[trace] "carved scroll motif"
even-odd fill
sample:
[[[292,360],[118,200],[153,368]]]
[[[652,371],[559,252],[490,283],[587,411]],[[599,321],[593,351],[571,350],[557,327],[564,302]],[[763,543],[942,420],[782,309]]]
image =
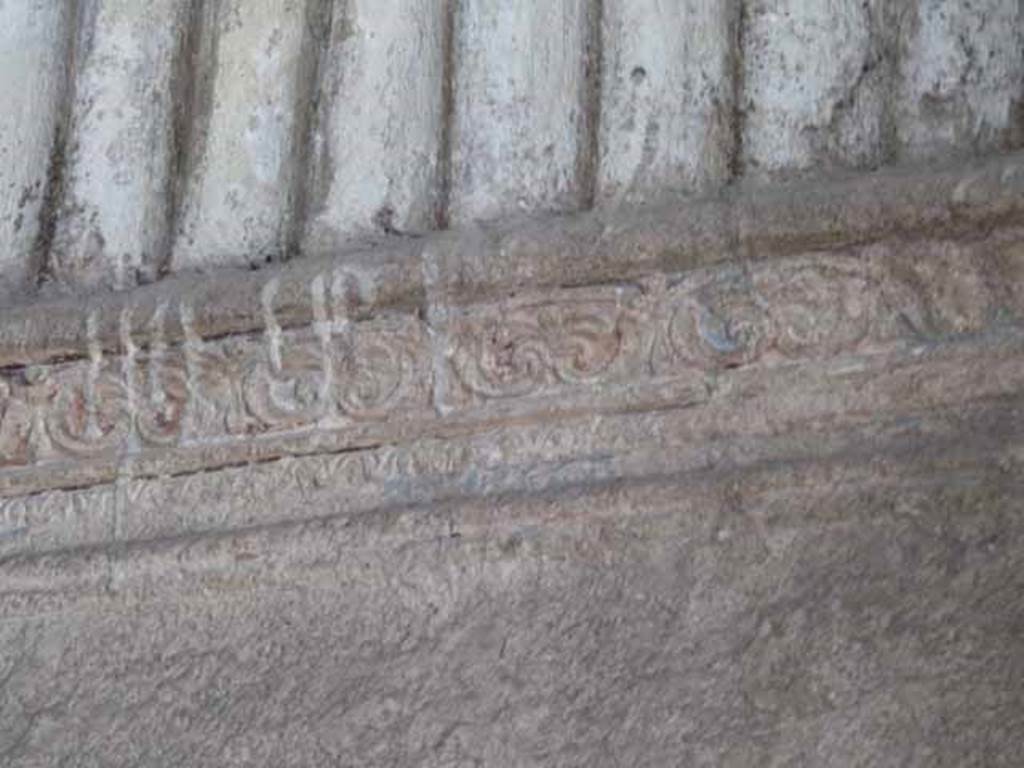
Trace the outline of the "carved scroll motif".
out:
[[[668,318],[667,336],[676,359],[684,365],[705,369],[729,368],[749,364],[759,359],[773,339],[774,328],[767,306],[752,284],[746,271],[735,269],[684,281],[674,287],[668,297],[666,311]]]
[[[387,418],[389,412],[416,384],[413,379],[416,374],[415,356],[426,352],[427,337],[396,327],[390,329],[373,331],[362,329],[353,332],[348,353],[340,362],[335,380],[334,394],[338,406],[348,418],[360,421]],[[426,370],[419,374],[426,377]]]
[[[774,331],[773,346],[785,359],[806,356],[827,356],[854,349],[869,331],[871,294],[863,265],[843,263],[818,264],[796,260],[781,271],[759,267],[754,277],[755,289],[768,309]]]
[[[81,457],[116,452],[127,438],[130,428],[130,421],[126,407],[125,390],[118,371],[105,369],[94,373],[88,366],[76,366],[61,372],[56,381],[56,392],[46,418],[48,435],[54,447],[64,454]]]
[[[177,444],[182,435],[184,415],[188,402],[188,377],[185,355],[180,345],[170,346],[165,342],[167,306],[161,305],[150,322],[150,342],[144,350],[139,349],[132,336],[132,314],[130,310],[121,317],[121,341],[125,351],[124,364],[124,383],[129,401],[128,408],[134,416],[134,426],[143,445],[164,446]]]
[[[249,361],[241,375],[244,401],[247,408],[263,427],[273,429],[292,428],[314,424],[330,414],[328,390],[334,352],[329,338],[325,347],[307,332],[285,335],[276,318],[274,303],[278,288],[277,280],[271,280],[264,288],[262,298],[265,329],[264,340],[265,348]],[[323,295],[314,295],[313,300],[318,307],[322,307]],[[322,291],[322,281],[316,281],[312,291]]]
[[[860,254],[804,257],[694,271],[677,277],[653,276],[639,286],[552,289],[526,298],[447,309],[443,330],[432,337],[416,312],[360,311],[352,284],[333,272],[313,279],[306,295],[279,296],[277,282],[269,280],[263,295],[263,329],[218,339],[201,338],[187,301],[120,315],[120,336],[101,344],[98,311],[85,316],[88,342],[79,359],[0,372],[0,467],[11,468],[61,460],[93,458],[115,461],[132,453],[243,441],[252,436],[318,429],[343,430],[434,418],[435,376],[442,378],[444,405],[453,410],[491,401],[590,395],[617,397],[623,384],[643,403],[645,388],[632,386],[668,378],[674,383],[745,366],[762,366],[848,354],[867,354],[896,345],[979,333],[1001,322],[1024,322],[1021,292],[1001,287],[994,260],[970,245],[923,254],[868,250]],[[285,328],[283,307],[309,301],[314,322]],[[1023,258],[1015,251],[998,262],[1018,271]]]
[[[733,269],[686,279],[672,288],[667,299],[667,334],[676,363],[708,370],[740,367],[770,359],[778,360],[828,356],[855,350],[870,332],[874,311],[870,283],[861,264],[853,263],[816,264],[797,259],[782,266]]]
[[[0,465],[16,466],[28,464],[45,456],[49,451],[49,439],[46,432],[45,417],[48,405],[57,390],[50,381],[39,387],[46,374],[45,369],[33,368],[0,381]]]
[[[266,428],[291,428],[314,424],[329,414],[329,401],[325,398],[323,358],[318,344],[304,341],[290,344],[274,362],[268,354],[245,368],[243,388],[245,404],[250,413]]]
[[[138,364],[138,376],[142,384],[139,390],[141,395],[136,414],[136,427],[142,441],[146,444],[158,446],[177,444],[181,439],[188,399],[188,381],[187,368],[183,352],[178,350],[163,358],[158,365],[154,359],[142,358]]]
[[[521,306],[509,312],[489,314],[483,322],[464,322],[457,332],[456,346],[451,358],[452,367],[461,382],[470,392],[485,398],[506,398],[527,396],[560,385],[577,385],[596,381],[610,370],[622,354],[629,321],[624,306],[614,300],[598,301],[569,301],[562,303],[551,302]]]
[[[89,361],[64,367],[57,372],[55,394],[46,416],[48,434],[54,445],[66,454],[83,457],[116,451],[125,440],[130,430],[130,421],[126,408],[125,390],[118,367],[104,355],[98,340],[98,318],[95,312],[87,317]]]
[[[310,286],[315,318],[314,327],[292,332],[283,331],[277,323],[273,307],[274,285],[270,283],[264,295],[265,348],[253,356],[243,375],[244,402],[248,410],[264,427],[277,429],[312,426],[326,419],[363,421],[385,419],[414,385],[414,376],[430,376],[425,370],[416,372],[416,357],[428,358],[426,336],[415,331],[415,322],[385,321],[354,323],[347,319],[347,287],[344,281],[327,282],[318,278]]]

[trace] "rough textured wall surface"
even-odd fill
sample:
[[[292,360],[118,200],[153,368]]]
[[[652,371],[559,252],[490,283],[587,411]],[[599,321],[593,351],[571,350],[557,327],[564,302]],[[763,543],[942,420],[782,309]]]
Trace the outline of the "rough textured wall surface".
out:
[[[69,0],[63,3],[0,0],[0,95],[17,108],[0,114],[0,520],[0,766],[1019,766],[1024,749],[1024,218],[1022,12],[1020,2],[683,0],[364,0]]]
[[[685,206],[665,205],[415,239],[349,257],[298,260],[276,268],[173,279],[131,292],[48,300],[0,316],[0,754],[5,765],[811,765],[1016,766],[1024,741],[1024,156],[1008,155],[951,167],[750,190]]]

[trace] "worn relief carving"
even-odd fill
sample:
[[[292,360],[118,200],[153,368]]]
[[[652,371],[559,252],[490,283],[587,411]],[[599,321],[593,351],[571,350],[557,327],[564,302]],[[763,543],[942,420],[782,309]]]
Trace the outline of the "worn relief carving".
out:
[[[129,429],[125,405],[125,390],[118,374],[105,366],[79,366],[62,371],[55,382],[55,395],[51,406],[46,413],[49,437],[57,451],[71,455],[82,457],[113,451],[124,441]]]
[[[814,263],[809,260],[798,260],[783,274],[761,267],[754,279],[759,294],[763,296],[772,318],[775,331],[774,346],[782,356],[791,358],[803,355],[826,356],[853,349],[868,334],[871,315],[868,304],[871,294],[863,262],[845,263],[841,260],[830,263]]]
[[[209,343],[196,334],[191,306],[183,302],[179,308],[185,335],[183,349],[188,385],[182,425],[182,432],[193,438],[208,436],[236,436],[248,434],[251,427],[251,418],[244,408],[244,384],[251,360],[259,360],[262,350],[259,341],[243,335]]]
[[[570,293],[561,300],[503,305],[467,314],[456,323],[451,366],[463,387],[475,396],[484,399],[521,397],[561,387],[591,383],[621,373],[622,358],[634,350],[637,317],[622,296],[580,296]]]
[[[556,290],[502,302],[473,305],[446,313],[443,332],[430,332],[418,313],[385,313],[353,321],[346,310],[345,281],[332,274],[315,278],[307,288],[313,322],[305,327],[283,329],[276,319],[277,282],[269,279],[262,294],[263,331],[207,340],[198,334],[188,300],[161,305],[146,318],[127,310],[120,317],[120,348],[113,354],[91,340],[80,360],[8,371],[0,375],[0,466],[10,468],[63,459],[103,457],[113,460],[135,453],[244,440],[316,429],[343,431],[369,425],[392,426],[403,421],[427,425],[439,418],[433,402],[440,391],[446,412],[489,402],[517,403],[528,413],[533,399],[612,391],[606,385],[663,377],[702,375],[739,367],[868,351],[896,339],[917,341],[933,327],[943,334],[976,331],[987,321],[1014,315],[1020,308],[994,308],[983,253],[957,253],[953,281],[941,266],[952,258],[942,253],[933,268],[908,267],[908,260],[866,252],[863,256],[808,257],[706,269],[654,281],[644,289],[636,285]],[[966,291],[976,312],[968,318],[962,314]],[[98,318],[94,312],[86,316],[93,341]],[[166,330],[173,321],[183,332],[172,341]]]
[[[241,376],[244,401],[248,410],[264,428],[277,429],[293,427],[314,423],[328,416],[330,412],[330,387],[336,353],[332,337],[320,344],[314,334],[308,332],[297,338],[287,338],[277,323],[274,312],[274,300],[277,289],[277,281],[271,281],[265,287],[262,295],[265,329],[265,344]],[[317,281],[311,288],[313,302],[318,309],[323,308],[322,281]]]
[[[208,342],[195,333],[189,304],[162,305],[148,318],[138,318],[128,309],[120,319],[120,356],[104,354],[98,343],[90,343],[86,359],[50,366],[34,366],[5,374],[0,381],[0,462],[7,467],[54,459],[120,455],[135,451],[179,445],[206,438],[247,437],[279,431],[394,417],[401,409],[428,402],[430,377],[425,336],[416,317],[382,318],[350,323],[328,306],[323,280],[311,286],[313,304],[322,308],[315,327],[283,331],[274,319],[272,282],[265,293],[266,332]],[[165,328],[173,311],[185,332],[184,342],[167,343]],[[144,324],[146,343],[137,343],[134,336]]]
[[[121,335],[125,353],[124,387],[129,399],[129,410],[134,416],[139,438],[146,445],[160,446],[171,445],[180,439],[185,410],[188,399],[188,372],[183,350],[179,346],[169,350],[164,340],[167,306],[163,304],[152,319],[154,341],[150,349],[140,353],[132,339],[131,330],[132,314],[126,311],[121,318]]]
[[[984,261],[969,258],[961,246],[950,243],[934,249],[924,258],[903,261],[893,264],[876,264],[874,268],[880,272],[887,269],[893,278],[881,281],[883,300],[896,311],[900,320],[909,331],[921,337],[967,334],[982,331],[992,320],[995,309],[992,280],[986,277]]]
[[[39,383],[35,376],[44,374],[30,370],[0,382],[0,454],[0,461],[4,465],[21,465],[31,463],[42,451],[48,443],[45,424],[41,422],[45,412],[45,404],[49,397],[44,388],[35,386]]]
[[[670,315],[667,333],[676,362],[712,369],[734,368],[767,359],[781,360],[830,356],[845,350],[853,352],[868,333],[872,317],[870,285],[863,262],[843,263],[839,260],[824,264],[794,258],[782,270],[766,265],[729,268],[718,273],[687,277],[671,290],[669,298]]]
[[[331,310],[327,305],[326,282],[317,278],[311,287],[315,319],[314,327],[285,333],[275,323],[272,308],[273,283],[265,293],[266,343],[244,371],[242,389],[246,409],[265,429],[299,428],[320,423],[383,419],[394,409],[401,409],[403,398],[429,381],[415,381],[418,357],[427,357],[425,336],[414,318],[388,319],[354,323],[345,318],[339,301]]]
[[[765,300],[754,288],[748,272],[737,268],[686,278],[670,290],[666,306],[667,322],[666,335],[677,364],[705,368],[727,368],[749,364],[760,358],[772,335],[772,323]]]

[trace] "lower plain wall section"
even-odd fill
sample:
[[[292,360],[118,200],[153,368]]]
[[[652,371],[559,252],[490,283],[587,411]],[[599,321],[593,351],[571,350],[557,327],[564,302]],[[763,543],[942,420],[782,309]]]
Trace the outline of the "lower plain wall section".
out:
[[[689,479],[658,478],[503,499],[452,501],[206,537],[158,540],[107,551],[84,550],[4,560],[0,631],[0,754],[7,766],[86,765],[160,766],[793,765],[1009,766],[1017,764],[1023,731],[1024,517],[1013,447],[973,449],[969,435],[953,457],[923,442],[915,458],[888,456],[776,465],[743,473],[714,472]]]

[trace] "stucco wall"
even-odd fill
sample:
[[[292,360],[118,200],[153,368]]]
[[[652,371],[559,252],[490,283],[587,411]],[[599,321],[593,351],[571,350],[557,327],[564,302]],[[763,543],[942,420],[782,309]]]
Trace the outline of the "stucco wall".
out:
[[[489,0],[392,0],[370,3],[315,0],[164,0],[143,4],[121,0],[9,0],[0,6],[0,91],[9,105],[0,124],[0,245],[2,282],[10,288],[126,287],[177,271],[226,265],[256,265],[297,255],[328,253],[351,242],[523,214],[578,210],[609,202],[638,202],[666,192],[706,192],[738,181],[830,172],[1012,148],[1023,141],[1024,21],[1017,0],[833,0],[810,3],[785,0],[564,0],[512,3]]]
[[[1024,746],[1024,198],[1021,3],[1016,0],[535,0],[0,0],[0,337],[0,765],[5,766],[788,766],[1020,766]]]

